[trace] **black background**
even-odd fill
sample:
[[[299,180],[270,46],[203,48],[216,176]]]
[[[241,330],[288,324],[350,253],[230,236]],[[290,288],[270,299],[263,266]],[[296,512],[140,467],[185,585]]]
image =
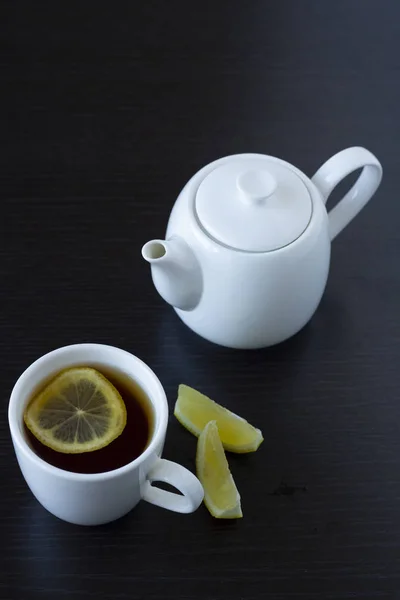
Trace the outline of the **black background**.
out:
[[[3,2],[1,11],[0,182],[0,359],[1,373],[0,468],[1,598],[105,600],[151,599],[216,600],[398,598],[400,593],[400,414],[399,321],[400,5],[396,0],[292,0],[248,2],[151,2],[67,3]],[[50,516],[33,498],[22,478],[13,455],[6,416],[9,395],[16,378],[34,359],[56,347],[82,341],[110,343],[140,355],[157,373],[164,385],[172,408],[181,380],[201,389],[262,428],[266,440],[255,455],[229,457],[242,498],[244,518],[236,523],[213,520],[204,508],[184,517],[143,503],[122,520],[100,528],[78,528]],[[232,351],[209,344],[188,330],[156,293],[139,249],[146,240],[163,236],[171,207],[184,183],[203,165],[228,153],[259,152],[283,157],[311,175],[331,154],[350,145],[364,145],[378,156],[384,167],[383,184],[370,204],[334,242],[330,277],[323,301],[310,324],[290,342],[259,352]],[[165,456],[194,469],[195,440],[171,416]],[[271,495],[281,483],[308,488],[287,495]]]

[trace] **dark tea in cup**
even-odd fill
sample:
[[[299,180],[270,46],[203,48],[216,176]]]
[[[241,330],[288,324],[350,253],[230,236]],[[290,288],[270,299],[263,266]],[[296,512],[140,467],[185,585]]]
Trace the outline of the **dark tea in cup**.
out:
[[[105,377],[118,391],[126,407],[127,417],[125,428],[117,438],[104,448],[78,454],[70,454],[56,451],[40,442],[24,424],[25,433],[31,447],[38,456],[48,463],[58,468],[68,471],[88,474],[106,472],[117,469],[131,462],[143,453],[151,439],[153,428],[153,416],[150,402],[146,394],[135,380],[118,371],[90,365]]]

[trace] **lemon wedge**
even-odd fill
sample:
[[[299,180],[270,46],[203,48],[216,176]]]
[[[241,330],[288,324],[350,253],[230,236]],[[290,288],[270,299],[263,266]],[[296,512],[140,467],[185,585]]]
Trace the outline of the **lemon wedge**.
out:
[[[204,429],[208,422],[214,420],[217,422],[218,430],[220,438],[225,450],[238,453],[246,453],[256,451],[262,442],[263,438],[261,431],[249,424],[246,420],[218,404],[206,396],[187,385],[181,384],[178,391],[178,398],[175,405],[174,414],[180,423],[193,434],[198,437]]]
[[[126,407],[118,391],[103,375],[93,368],[81,367],[65,370],[55,377],[27,406],[24,416],[25,424],[35,437],[43,444],[58,452],[74,454],[95,451],[108,445],[120,435],[125,427],[127,418]]]
[[[217,518],[240,518],[243,516],[241,508],[240,496],[230,471],[223,447],[219,435],[216,421],[210,421],[205,427],[199,437],[198,441],[196,459],[196,465],[197,475],[204,488],[204,503],[213,517]]]

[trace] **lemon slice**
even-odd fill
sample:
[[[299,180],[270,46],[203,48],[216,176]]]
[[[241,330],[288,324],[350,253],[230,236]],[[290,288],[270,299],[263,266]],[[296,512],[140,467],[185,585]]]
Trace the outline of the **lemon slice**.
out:
[[[232,452],[241,453],[245,453],[252,452],[258,449],[263,440],[262,434],[260,430],[255,428],[244,419],[228,410],[194,389],[181,383],[178,392],[178,398],[175,405],[174,414],[181,424],[192,433],[198,437],[201,433],[209,421],[216,420],[220,438],[225,449]]]
[[[74,454],[88,452],[100,449],[108,445],[121,434],[126,424],[127,417],[125,405],[119,393],[111,383],[100,373],[94,369],[84,367],[65,370],[53,379],[29,404],[24,415],[26,425],[36,438],[43,444],[58,452]]]
[[[240,518],[243,516],[241,508],[240,496],[230,471],[221,440],[219,436],[218,429],[216,421],[210,421],[205,427],[199,437],[197,446],[196,463],[197,475],[204,488],[204,502],[212,516],[219,518]]]

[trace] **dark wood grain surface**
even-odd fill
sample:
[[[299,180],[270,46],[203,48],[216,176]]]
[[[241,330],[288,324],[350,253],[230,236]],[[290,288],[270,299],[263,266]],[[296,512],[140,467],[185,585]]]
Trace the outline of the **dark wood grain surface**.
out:
[[[400,4],[395,0],[273,0],[242,2],[198,2],[63,3],[3,2],[1,7],[0,174],[0,354],[1,376],[0,463],[1,599],[153,600],[376,599],[400,597],[400,235],[399,231],[400,99]],[[198,387],[261,427],[266,440],[255,455],[229,457],[242,498],[244,519],[236,523],[213,520],[204,508],[186,517],[142,503],[121,521],[99,528],[79,528],[54,519],[32,498],[13,456],[6,416],[9,395],[16,378],[33,360],[53,348],[81,341],[109,343],[129,350],[148,362],[163,382],[172,408],[181,380]],[[266,351],[240,352],[213,346],[189,331],[157,295],[139,251],[146,239],[163,236],[171,207],[185,182],[204,164],[229,153],[256,152],[278,155],[311,174],[332,154],[349,145],[365,145],[382,160],[384,181],[374,199],[334,243],[330,279],[322,302],[311,323],[291,341]],[[195,441],[171,416],[165,456],[194,469]]]

